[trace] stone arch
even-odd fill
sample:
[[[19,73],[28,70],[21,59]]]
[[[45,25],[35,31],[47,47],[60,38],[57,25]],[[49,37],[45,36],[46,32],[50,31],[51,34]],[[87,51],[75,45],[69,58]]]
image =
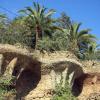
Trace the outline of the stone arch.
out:
[[[54,89],[56,85],[56,83],[60,83],[60,81],[63,75],[63,82],[62,86],[66,85],[65,84],[66,79],[68,79],[68,81],[72,89],[72,93],[74,94],[76,88],[73,86],[77,85],[75,83],[76,79],[77,79],[83,75],[84,75],[84,70],[83,72],[82,64],[79,62],[73,59],[69,59],[65,58],[67,59],[62,59],[58,60],[58,59],[54,61],[49,62],[49,64],[46,64],[49,66],[50,70],[49,72],[51,73],[52,79],[52,83],[54,83],[53,86]],[[83,87],[82,86],[80,91],[78,90],[77,90],[79,93],[80,94],[82,90]],[[45,61],[44,63],[46,63]],[[55,81],[56,80],[58,81]]]
[[[1,71],[3,75],[4,74],[9,64],[12,64],[13,61],[16,57],[17,61],[16,59],[16,64],[13,66],[14,70],[13,69],[12,75],[17,77],[16,83],[15,87],[17,91],[17,95],[19,96],[19,94],[22,94],[21,97],[26,95],[33,89],[37,86],[41,78],[41,62],[39,61],[35,58],[29,55],[31,54],[26,50],[17,48],[14,46],[8,45],[4,45],[6,44],[2,45],[0,43],[0,54],[3,55],[3,59],[1,67]],[[22,71],[20,70],[23,69]],[[27,88],[29,89],[26,89]]]

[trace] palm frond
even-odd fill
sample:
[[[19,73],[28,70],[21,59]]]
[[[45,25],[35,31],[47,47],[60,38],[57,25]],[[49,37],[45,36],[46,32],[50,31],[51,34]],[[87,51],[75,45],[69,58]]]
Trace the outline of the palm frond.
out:
[[[49,17],[50,16],[56,12],[54,9],[50,9],[52,10],[49,10],[47,14],[45,14],[45,18]]]
[[[81,23],[73,23],[72,26],[72,34],[73,38],[77,38],[78,36],[78,32],[81,25]]]
[[[87,30],[81,30],[78,35],[78,39],[79,38],[84,35],[89,33],[90,29],[85,29]]]

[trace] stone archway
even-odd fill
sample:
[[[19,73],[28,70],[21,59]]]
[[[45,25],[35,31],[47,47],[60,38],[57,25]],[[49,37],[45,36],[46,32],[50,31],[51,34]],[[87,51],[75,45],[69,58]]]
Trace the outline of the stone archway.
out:
[[[47,71],[49,68],[49,73],[52,72],[54,72],[56,76],[57,74],[59,78],[61,78],[61,76],[62,74],[64,78],[63,82],[66,78],[66,77],[70,79],[68,79],[70,85],[73,85],[75,79],[81,76],[81,74],[82,76],[84,72],[83,71],[82,64],[77,61],[73,59],[69,59],[65,58],[67,59],[59,59],[52,61],[54,60],[50,61],[48,62],[50,63],[45,63],[49,61],[41,62],[44,63],[47,65]],[[58,80],[61,81],[59,80],[61,79],[56,79]],[[46,72],[45,70],[44,74]]]
[[[24,49],[19,49],[14,46],[8,45],[0,45],[0,52],[2,60],[0,60],[1,62],[0,64],[2,65],[0,66],[1,72],[5,77],[11,75],[15,76],[17,78],[15,87],[17,91],[18,98],[20,98],[25,96],[32,90],[35,89],[39,82],[41,78],[41,63],[35,58],[30,56],[30,55],[28,51],[24,51]],[[21,96],[19,97],[19,94],[21,94]],[[10,75],[7,75],[8,74]]]
[[[2,73],[4,73],[6,69],[6,66],[15,58],[17,58],[17,62],[14,67],[13,73],[12,74],[18,78],[16,82],[16,89],[18,93],[17,95],[19,99],[20,98],[26,96],[26,98],[28,98],[27,94],[31,95],[31,93],[35,95],[31,97],[34,98],[36,97],[37,99],[40,95],[40,98],[43,98],[45,94],[45,90],[48,89],[54,89],[55,87],[55,79],[59,82],[61,78],[61,75],[63,75],[63,87],[65,82],[65,81],[68,76],[69,80],[69,83],[73,89],[73,87],[75,82],[75,79],[79,78],[80,76],[84,74],[82,67],[82,66],[77,60],[65,58],[59,58],[59,56],[56,60],[55,58],[51,60],[52,59],[44,59],[42,56],[42,58],[38,60],[36,59],[32,59],[34,58],[28,55],[30,55],[28,51],[25,51],[23,54],[22,51],[24,51],[17,48],[18,49],[12,49],[13,46],[9,47],[9,48],[4,46],[4,48],[2,45],[2,49],[0,46],[0,52],[3,56],[3,61],[1,65],[2,67]],[[45,65],[44,69],[42,68],[41,70],[41,66],[44,66]],[[41,92],[43,92],[43,95],[41,95]],[[33,92],[29,92],[32,90]],[[24,68],[23,70],[21,69]],[[40,87],[43,86],[45,87]],[[30,99],[25,99],[28,100]],[[28,88],[30,89],[27,89]],[[43,91],[40,91],[41,90]]]
[[[46,64],[47,68],[47,71],[46,68],[44,73],[46,74],[50,73],[51,79],[51,83],[52,81],[51,86],[52,84],[52,89],[55,89],[55,87],[57,83],[59,84],[62,78],[62,86],[66,85],[65,84],[66,79],[68,79],[68,81],[72,89],[72,93],[75,95],[76,94],[74,94],[76,90],[75,90],[76,88],[74,87],[76,83],[75,82],[76,79],[83,75],[84,75],[84,70],[83,72],[82,64],[77,61],[78,60],[70,59],[65,58],[67,59],[60,59],[58,57],[56,61],[56,59],[49,61],[51,60],[47,61],[46,60],[42,63]],[[79,95],[82,91],[83,87],[81,86],[80,92],[79,90],[77,90],[78,92],[77,94]],[[45,63],[48,62],[50,63]]]

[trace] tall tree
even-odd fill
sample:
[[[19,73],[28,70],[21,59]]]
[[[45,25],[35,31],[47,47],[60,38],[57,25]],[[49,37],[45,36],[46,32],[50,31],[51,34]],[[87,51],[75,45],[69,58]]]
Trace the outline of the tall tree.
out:
[[[100,54],[98,52],[98,48],[100,45],[96,43],[94,43],[90,45],[87,47],[87,50],[86,48],[84,54],[83,52],[84,57],[83,55],[84,59],[89,60],[98,59],[100,56]]]
[[[73,52],[85,50],[83,49],[86,48],[88,44],[95,43],[95,41],[96,37],[88,32],[90,32],[90,30],[89,29],[81,30],[80,29],[81,23],[73,23],[70,28],[71,29],[65,29],[65,31],[67,34],[69,41],[69,49]]]
[[[25,10],[21,10],[19,11],[23,13],[28,16],[26,18],[29,22],[30,20],[30,25],[33,31],[34,34],[35,32],[35,49],[37,49],[38,39],[41,39],[46,32],[47,34],[49,30],[50,31],[56,28],[56,25],[55,27],[53,23],[55,22],[55,21],[51,19],[51,16],[56,12],[52,9],[47,12],[47,8],[41,6],[37,3],[34,2],[34,4],[33,2],[34,8],[30,7],[26,7],[26,9]]]

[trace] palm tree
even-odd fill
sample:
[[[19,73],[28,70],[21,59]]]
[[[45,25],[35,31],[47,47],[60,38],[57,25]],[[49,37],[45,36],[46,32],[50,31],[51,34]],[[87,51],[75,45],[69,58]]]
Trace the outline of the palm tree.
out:
[[[70,26],[71,27],[64,32],[67,32],[67,34],[69,41],[69,49],[73,52],[84,50],[84,48],[85,48],[89,45],[87,44],[95,43],[95,41],[96,37],[93,35],[88,33],[91,31],[89,29],[81,30],[80,29],[81,23],[74,23]]]
[[[84,59],[90,60],[94,59],[98,59],[99,55],[98,50],[99,45],[100,46],[99,44],[94,43],[88,46],[88,47],[83,54],[84,55]]]
[[[38,39],[42,39],[42,38],[44,34],[49,32],[50,31],[54,29],[57,29],[57,27],[53,24],[55,21],[51,19],[52,14],[53,14],[56,12],[52,9],[47,12],[46,13],[47,9],[45,7],[41,7],[39,4],[34,2],[34,4],[33,2],[34,8],[30,7],[26,7],[26,9],[25,10],[21,10],[19,11],[23,13],[28,16],[25,18],[31,23],[30,26],[35,34],[35,49],[37,49]]]

